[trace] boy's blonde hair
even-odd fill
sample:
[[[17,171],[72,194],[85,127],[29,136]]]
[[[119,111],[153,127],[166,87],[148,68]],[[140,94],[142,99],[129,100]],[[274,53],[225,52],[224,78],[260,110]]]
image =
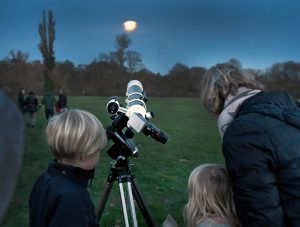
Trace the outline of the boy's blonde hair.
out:
[[[99,152],[106,146],[107,142],[106,132],[101,123],[94,115],[86,111],[82,110],[75,109],[65,111],[51,118],[47,126],[46,131],[50,148],[56,158],[65,158],[71,160],[77,157],[87,156],[96,153],[94,152]]]
[[[204,106],[210,113],[214,115],[218,115],[222,112],[224,105],[225,100],[228,95],[235,95],[237,92],[239,87],[246,87],[252,89],[263,89],[263,85],[255,79],[254,75],[246,71],[229,64],[225,63],[221,64],[218,64],[214,66],[207,70],[202,81],[202,85],[201,100]]]
[[[230,226],[238,226],[238,220],[233,199],[233,194],[229,176],[226,169],[224,165],[218,164],[204,164],[197,167],[192,171],[190,175],[188,184],[189,194],[189,200],[184,209],[185,213],[185,217],[188,227],[195,227],[199,225],[202,221],[214,215],[221,216],[227,221]]]

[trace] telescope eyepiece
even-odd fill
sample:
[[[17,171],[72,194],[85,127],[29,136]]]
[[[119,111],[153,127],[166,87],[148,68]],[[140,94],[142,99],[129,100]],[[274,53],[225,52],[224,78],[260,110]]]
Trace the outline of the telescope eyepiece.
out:
[[[112,96],[111,98],[110,96],[108,103],[106,105],[107,111],[111,114],[116,114],[118,111],[120,106],[119,99],[117,96]]]

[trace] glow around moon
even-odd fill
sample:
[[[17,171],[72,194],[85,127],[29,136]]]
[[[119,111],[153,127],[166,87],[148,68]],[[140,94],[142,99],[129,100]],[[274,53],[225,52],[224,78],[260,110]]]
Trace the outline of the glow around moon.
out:
[[[124,29],[126,31],[130,32],[134,31],[137,27],[137,22],[132,20],[128,21],[127,21],[123,23]]]

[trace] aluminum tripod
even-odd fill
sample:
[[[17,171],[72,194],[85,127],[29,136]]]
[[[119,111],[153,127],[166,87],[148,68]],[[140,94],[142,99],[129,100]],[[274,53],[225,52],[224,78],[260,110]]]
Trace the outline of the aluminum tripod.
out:
[[[138,205],[143,216],[146,222],[149,227],[155,227],[156,225],[144,200],[135,180],[135,178],[132,172],[129,167],[128,163],[128,159],[120,155],[116,160],[115,164],[111,166],[111,172],[108,177],[105,190],[101,198],[97,212],[97,218],[99,223],[106,204],[113,186],[113,184],[116,180],[118,182],[119,190],[122,206],[124,221],[126,227],[129,227],[129,222],[127,210],[126,201],[123,185],[126,184],[127,186],[129,201],[130,208],[132,220],[132,225],[136,227],[138,226],[135,209],[134,202],[133,198]]]

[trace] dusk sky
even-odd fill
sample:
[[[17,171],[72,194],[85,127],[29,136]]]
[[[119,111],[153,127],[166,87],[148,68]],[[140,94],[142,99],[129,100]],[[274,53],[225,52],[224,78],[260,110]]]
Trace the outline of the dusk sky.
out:
[[[38,32],[38,25],[41,20],[43,9],[53,11],[56,22],[56,38],[54,46],[57,61],[69,60],[76,64],[88,64],[101,53],[107,53],[115,50],[115,37],[123,32],[123,22],[127,20],[135,20],[139,24],[135,31],[128,33],[133,44],[128,49],[140,52],[144,65],[151,71],[166,74],[176,62],[180,62],[190,67],[197,66],[209,67],[219,62],[224,62],[231,58],[238,58],[244,67],[249,68],[265,69],[274,63],[292,60],[300,63],[300,1],[295,0],[153,0],[42,0],[0,0],[0,60],[8,56],[11,50],[29,53],[29,61],[43,59],[37,47],[40,40]]]

